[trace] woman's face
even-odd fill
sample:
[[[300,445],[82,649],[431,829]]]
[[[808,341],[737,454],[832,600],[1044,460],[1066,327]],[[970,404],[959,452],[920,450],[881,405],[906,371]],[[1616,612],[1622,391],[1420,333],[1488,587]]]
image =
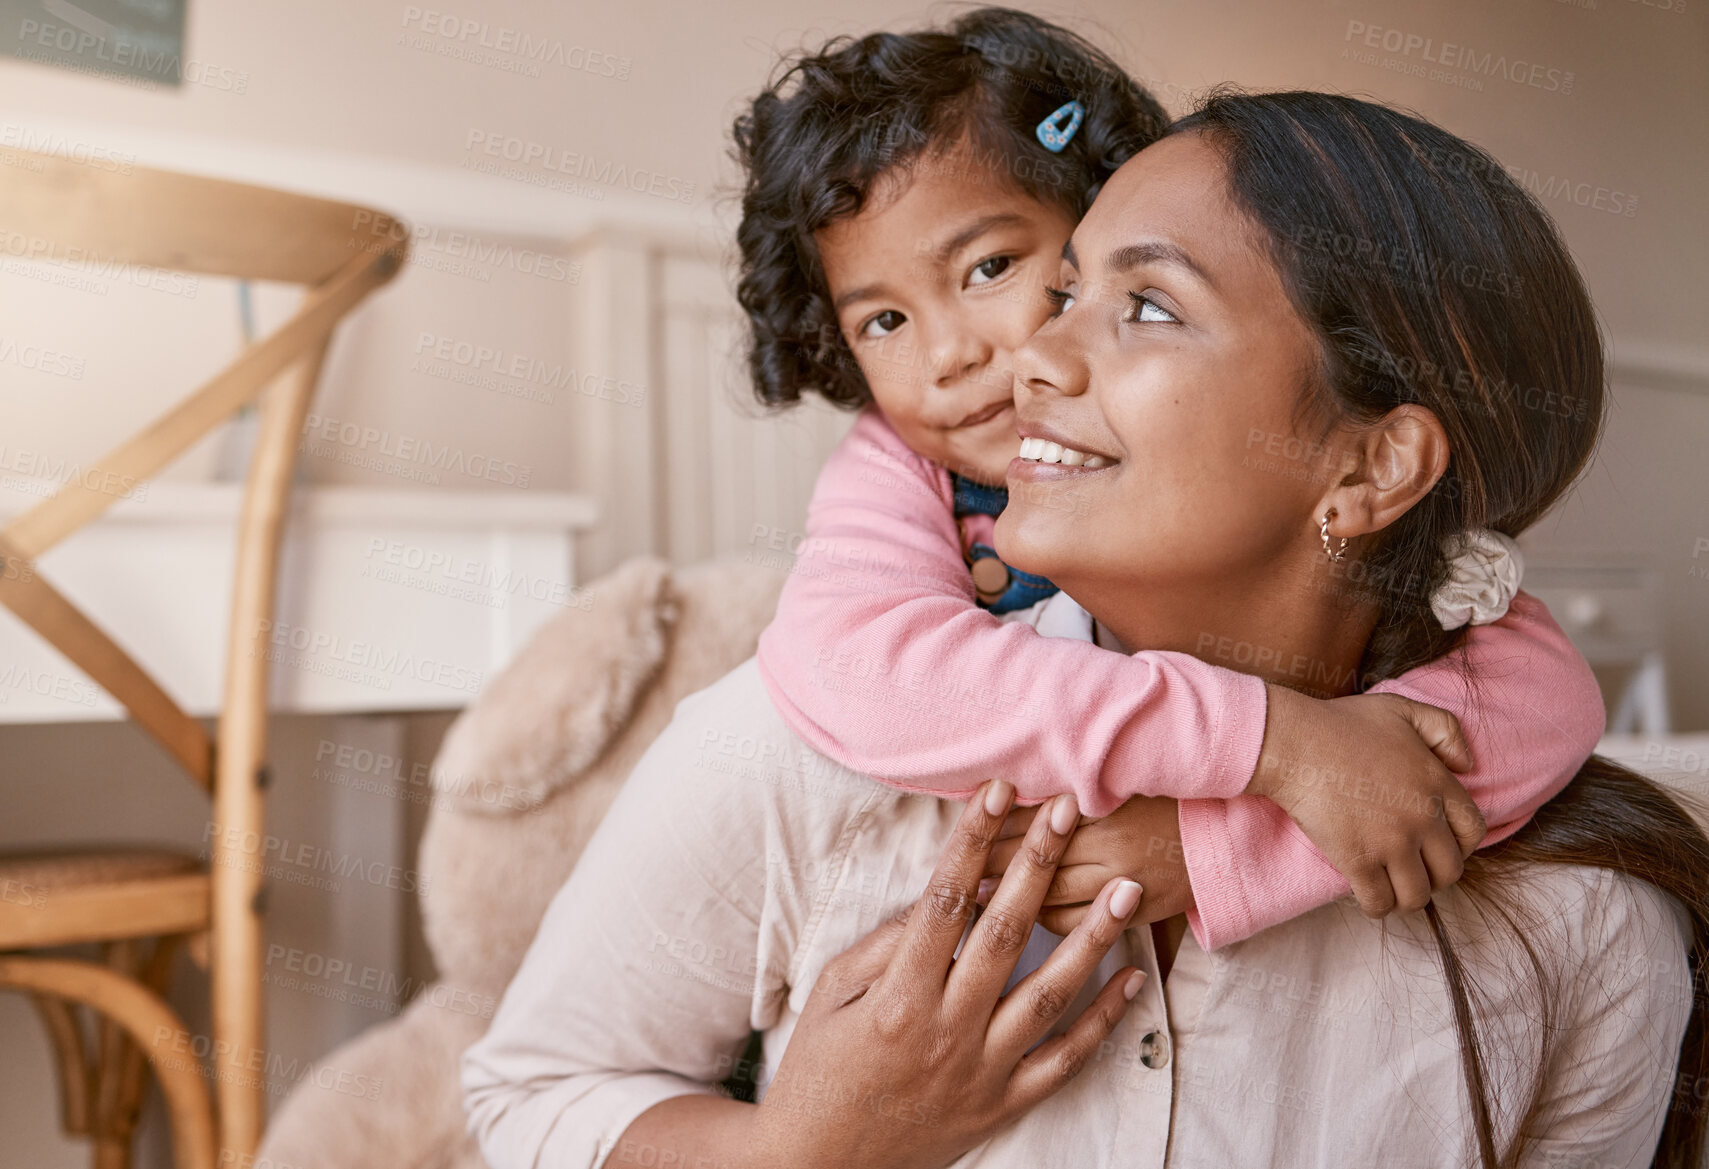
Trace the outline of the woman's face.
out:
[[[1195,605],[1234,604],[1288,587],[1287,565],[1318,555],[1315,505],[1330,487],[1325,471],[1335,457],[1297,432],[1309,420],[1299,408],[1319,353],[1315,338],[1293,308],[1258,230],[1232,202],[1220,154],[1197,134],[1183,134],[1148,147],[1112,176],[1064,250],[1061,310],[1016,354],[1016,400],[1023,455],[1009,465],[1010,502],[997,524],[998,551],[1014,566],[1049,576],[1130,643],[1172,649],[1193,632],[1128,626],[1111,619],[1139,591],[1149,606],[1175,595],[1175,623]],[[1089,457],[1093,467],[1040,460],[1036,448],[1047,441]]]

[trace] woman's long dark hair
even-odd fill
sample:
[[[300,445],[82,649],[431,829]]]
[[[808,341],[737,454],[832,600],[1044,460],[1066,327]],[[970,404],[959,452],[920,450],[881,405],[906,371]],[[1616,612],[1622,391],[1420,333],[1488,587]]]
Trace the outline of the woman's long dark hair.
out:
[[[1358,674],[1366,685],[1433,661],[1461,643],[1463,630],[1445,631],[1432,613],[1428,596],[1447,576],[1446,540],[1479,526],[1515,535],[1539,518],[1576,481],[1594,451],[1605,408],[1602,345],[1589,295],[1550,218],[1490,155],[1426,121],[1377,104],[1322,93],[1243,94],[1216,92],[1169,133],[1201,133],[1223,153],[1234,198],[1267,240],[1296,307],[1318,336],[1322,361],[1305,409],[1325,425],[1372,422],[1404,403],[1424,407],[1441,421],[1452,449],[1447,471],[1427,496],[1388,529],[1356,545],[1363,602],[1377,609],[1377,624]],[[1521,864],[1567,864],[1607,869],[1648,883],[1679,902],[1690,921],[1691,1014],[1679,1057],[1677,1085],[1709,1083],[1709,839],[1677,801],[1649,780],[1594,756],[1563,791],[1514,836],[1468,860],[1462,884],[1488,916],[1505,919],[1529,958],[1546,1018],[1552,1003],[1547,966],[1501,903],[1499,876]],[[1540,1112],[1544,1076],[1519,1112],[1519,1126],[1505,1148],[1498,1147],[1487,1064],[1474,1021],[1472,983],[1433,905],[1427,911],[1448,978],[1481,1160],[1486,1169],[1518,1163]],[[1654,1165],[1698,1169],[1705,1149],[1705,1114],[1690,1090],[1671,1098]]]

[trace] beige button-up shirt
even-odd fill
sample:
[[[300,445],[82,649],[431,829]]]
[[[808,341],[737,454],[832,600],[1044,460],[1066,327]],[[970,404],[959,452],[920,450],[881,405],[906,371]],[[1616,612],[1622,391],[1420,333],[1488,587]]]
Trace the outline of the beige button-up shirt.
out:
[[[622,1137],[639,1113],[671,1096],[705,1092],[732,1072],[751,1028],[764,1032],[765,1067],[775,1068],[822,966],[922,893],[962,805],[891,789],[813,754],[776,715],[752,660],[682,704],[626,784],[548,914],[487,1035],[466,1053],[462,1073],[471,1126],[492,1169],[581,1169],[585,1166],[685,1164]],[[1207,955],[1186,938],[1166,984],[1158,975],[1149,929],[1129,929],[1117,948],[1151,976],[1099,1056],[1063,1090],[956,1162],[957,1169],[1238,1168],[1253,1166],[1439,1167],[1476,1164],[1456,1036],[1440,964],[1422,917],[1372,924],[1346,900]],[[1646,886],[1601,871],[1537,866],[1513,890],[1536,917],[1528,935],[1556,973],[1562,1026],[1545,1073],[1543,1121],[1525,1164],[1542,1167],[1647,1165],[1660,1129],[1690,1004],[1683,919],[1672,903]],[[1500,1134],[1538,1076],[1537,1001],[1518,948],[1498,934],[1459,947],[1489,1005],[1481,1017]],[[871,1100],[875,1123],[932,1124],[917,1101]],[[1478,934],[1466,897],[1453,890],[1437,899],[1457,935]]]

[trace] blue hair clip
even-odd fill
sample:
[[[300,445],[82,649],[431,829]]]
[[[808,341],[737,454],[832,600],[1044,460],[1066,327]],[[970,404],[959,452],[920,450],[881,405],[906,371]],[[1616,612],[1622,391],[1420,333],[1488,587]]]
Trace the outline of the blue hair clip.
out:
[[[1085,111],[1081,103],[1072,99],[1039,123],[1036,129],[1037,138],[1045,148],[1053,152],[1059,152],[1064,149],[1081,125]],[[1068,120],[1067,125],[1059,128],[1058,123],[1066,116]]]

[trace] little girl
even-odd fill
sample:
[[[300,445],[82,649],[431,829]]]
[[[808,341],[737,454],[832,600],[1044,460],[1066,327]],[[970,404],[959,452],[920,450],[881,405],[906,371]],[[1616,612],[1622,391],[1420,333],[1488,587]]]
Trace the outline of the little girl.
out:
[[[1300,662],[1295,689],[1214,664],[1265,666],[1264,646],[1227,645],[1208,632],[1193,652],[1119,652],[1047,633],[1053,584],[1004,565],[991,539],[1007,465],[1018,454],[1071,461],[1082,456],[1040,443],[1022,453],[1011,400],[1011,355],[1052,312],[1043,287],[1056,277],[1064,244],[1103,180],[1166,126],[1162,108],[1107,57],[1075,35],[1025,13],[982,8],[941,30],[838,41],[796,60],[735,124],[737,151],[745,170],[739,298],[751,321],[751,372],[761,402],[791,405],[807,390],[861,413],[818,480],[798,561],[758,647],[758,664],[777,709],[808,745],[839,763],[904,789],[965,798],[986,777],[1010,779],[1024,802],[1072,792],[1085,816],[1106,817],[1132,796],[1174,796],[1198,943],[1218,947],[1353,892],[1368,914],[1420,907],[1457,876],[1470,849],[1509,836],[1578,771],[1603,729],[1602,699],[1587,665],[1538,602],[1516,590],[1517,554],[1465,561],[1467,572],[1495,563],[1494,604],[1481,607],[1455,654],[1391,680],[1319,678]],[[1249,435],[1252,466],[1268,473],[1329,475],[1293,436]],[[1156,845],[1085,833],[1108,872],[1136,872]],[[1357,562],[1342,565],[1327,516],[1322,535],[1333,588],[1418,587],[1360,581]],[[1475,607],[1448,591],[1438,609],[1446,628]],[[1462,680],[1469,665],[1481,679],[1475,703]]]

